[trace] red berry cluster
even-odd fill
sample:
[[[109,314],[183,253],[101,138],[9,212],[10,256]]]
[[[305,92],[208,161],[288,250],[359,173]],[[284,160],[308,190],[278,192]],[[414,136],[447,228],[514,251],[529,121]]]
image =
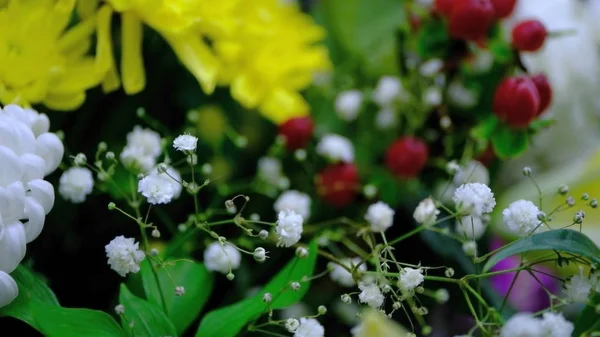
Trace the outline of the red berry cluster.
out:
[[[524,76],[520,76],[508,77],[501,82],[496,89],[493,102],[493,110],[500,120],[510,126],[519,128],[526,127],[537,117],[541,115],[549,106],[552,98],[552,91],[546,75],[539,74],[530,77]]]

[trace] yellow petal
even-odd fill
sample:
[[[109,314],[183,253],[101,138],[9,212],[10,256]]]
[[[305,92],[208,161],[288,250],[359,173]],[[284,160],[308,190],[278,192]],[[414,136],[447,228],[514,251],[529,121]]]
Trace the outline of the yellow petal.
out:
[[[262,86],[252,82],[247,76],[242,75],[235,78],[231,84],[231,93],[234,99],[238,100],[245,108],[251,109],[257,107],[264,94]]]
[[[88,89],[94,87],[99,84],[104,75],[104,74],[97,71],[96,61],[92,58],[88,57],[75,64],[70,64],[60,75],[53,84],[53,85],[48,88],[48,93],[56,95],[70,95],[87,90]]]
[[[98,11],[97,30],[96,63],[97,71],[104,74],[104,79],[102,84],[103,90],[106,93],[116,90],[120,87],[120,80],[117,72],[112,48],[111,27],[112,9],[108,6],[104,6]]]
[[[67,95],[48,95],[43,102],[45,105],[51,109],[62,111],[74,110],[79,107],[84,103],[86,97],[85,92],[75,93],[77,94]]]
[[[87,18],[95,14],[97,8],[99,4],[99,0],[78,0],[76,7],[78,15],[83,18]]]
[[[261,105],[259,109],[263,116],[275,123],[280,124],[291,118],[305,116],[310,112],[309,107],[307,103],[299,93],[291,91],[286,91],[281,89],[277,89],[272,92]]]
[[[355,337],[394,337],[405,336],[408,331],[400,325],[392,320],[387,318],[378,312],[371,309],[368,309],[363,315],[362,323],[354,334]]]
[[[135,94],[143,90],[146,84],[145,72],[144,68],[142,51],[143,33],[143,29],[142,22],[133,13],[127,12],[122,13],[122,51],[121,70],[123,85],[125,92],[130,95]]]
[[[70,53],[74,50],[81,49],[81,45],[87,41],[89,41],[96,28],[96,21],[97,19],[95,15],[93,15],[82,21],[71,28],[67,31],[59,38],[58,43],[58,48],[62,51],[66,53]]]
[[[171,46],[179,59],[197,80],[205,93],[210,94],[214,91],[219,67],[217,59],[202,40],[201,36],[192,34],[170,34],[162,32],[163,36]]]

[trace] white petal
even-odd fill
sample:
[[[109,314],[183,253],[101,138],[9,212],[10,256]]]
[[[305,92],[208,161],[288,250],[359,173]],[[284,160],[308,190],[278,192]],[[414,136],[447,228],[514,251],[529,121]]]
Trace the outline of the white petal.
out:
[[[25,256],[26,249],[25,232],[23,225],[19,222],[9,224],[5,224],[2,240],[0,240],[0,270],[10,273],[15,269]]]
[[[64,147],[61,141],[55,134],[51,133],[44,133],[39,136],[36,141],[36,149],[35,153],[41,157],[45,160],[46,164],[45,174],[47,175],[53,172],[59,165],[62,160],[64,153]]]
[[[22,176],[22,166],[19,158],[14,151],[4,146],[0,145],[0,161],[1,165],[0,174],[0,186],[6,186],[18,180],[20,181]]]
[[[25,204],[25,210],[26,216],[29,220],[23,224],[25,231],[25,238],[27,243],[31,242],[38,237],[42,230],[44,225],[45,219],[45,212],[44,208],[37,200],[32,197],[27,197]]]
[[[3,219],[5,223],[9,223],[17,221],[24,217],[25,190],[23,185],[21,181],[17,181],[4,188],[0,187],[0,214],[2,214]]]
[[[0,270],[0,308],[1,308],[9,304],[17,298],[19,292],[17,284],[11,276],[5,272]]]
[[[24,123],[9,117],[4,116],[3,118],[0,118],[0,144],[10,148],[16,153],[20,155],[25,153],[32,152],[35,148],[35,137],[31,129]]]
[[[54,188],[52,184],[42,179],[38,179],[27,182],[27,186],[30,191],[26,194],[32,197],[40,203],[44,209],[45,214],[48,214],[52,208],[54,204],[55,198],[55,193]]]
[[[41,179],[44,177],[45,169],[45,163],[44,159],[37,155],[29,153],[20,156],[23,172],[22,181],[25,182],[36,179]]]

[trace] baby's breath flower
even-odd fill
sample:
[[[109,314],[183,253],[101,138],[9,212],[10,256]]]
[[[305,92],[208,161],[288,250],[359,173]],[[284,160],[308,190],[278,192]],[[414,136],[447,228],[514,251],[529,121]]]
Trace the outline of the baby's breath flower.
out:
[[[276,231],[279,237],[277,245],[282,246],[289,247],[295,244],[300,240],[303,229],[303,217],[292,210],[285,210],[280,212],[279,212],[277,224]]]
[[[174,196],[175,192],[173,185],[169,179],[164,177],[157,174],[150,174],[141,179],[138,183],[138,190],[143,196],[147,198],[148,203],[153,204],[165,204],[171,202]]]
[[[573,333],[574,329],[573,323],[565,319],[561,313],[548,312],[544,313],[541,321],[541,325],[544,331],[544,336],[553,337],[571,337]]]
[[[125,309],[124,305],[120,304],[119,304],[115,306],[114,310],[117,315],[121,315],[125,313]]]
[[[178,151],[184,151],[191,152],[196,150],[198,138],[193,136],[189,134],[182,134],[175,138],[173,142],[173,147]]]
[[[362,92],[358,90],[350,90],[339,93],[335,100],[335,110],[337,114],[342,120],[347,121],[352,121],[356,119],[359,113],[362,104],[363,98]]]
[[[287,209],[294,211],[300,215],[306,220],[310,217],[311,199],[309,195],[294,190],[290,190],[282,193],[279,197],[274,204],[274,208],[277,213],[281,212]]]
[[[482,218],[478,217],[466,216],[457,220],[455,226],[455,231],[461,236],[463,236],[471,240],[479,240],[484,234],[486,230],[487,226],[484,222]]]
[[[87,161],[87,157],[82,153],[78,153],[74,158],[74,164],[77,166],[82,166],[86,165]]]
[[[117,236],[105,247],[106,254],[108,258],[108,263],[111,267],[114,270],[124,278],[128,272],[137,273],[140,269],[139,264],[144,260],[145,256],[144,252],[139,249],[139,243],[135,242],[133,238],[126,238],[123,236]]]
[[[491,213],[496,203],[494,196],[489,187],[481,183],[468,183],[462,185],[456,189],[453,199],[460,213],[464,215],[470,215],[479,217],[486,213]]]
[[[373,92],[372,98],[374,102],[380,106],[388,106],[403,96],[404,92],[404,89],[401,82],[399,78],[390,76],[382,76],[379,80]]]
[[[517,336],[538,337],[544,337],[541,321],[533,317],[532,317],[530,313],[517,313],[510,318],[505,324],[502,328],[500,332],[500,337],[513,337]]]
[[[351,287],[356,285],[353,275],[349,272],[343,267],[338,264],[332,262],[328,264],[331,268],[330,277],[332,280],[345,287]],[[358,257],[354,257],[356,258],[350,259],[349,258],[341,260],[344,266],[345,266],[351,270],[356,266],[358,266],[362,260]],[[359,272],[364,272],[367,270],[367,266],[363,263],[357,268]]]
[[[72,167],[65,171],[61,176],[59,182],[59,193],[64,199],[72,202],[73,203],[81,203],[85,201],[87,195],[89,195],[93,190],[94,182],[92,172],[88,169],[84,167]]]
[[[421,268],[415,269],[406,267],[401,270],[398,284],[401,289],[408,291],[415,289],[418,286],[424,281],[423,271]]]
[[[208,246],[204,252],[204,263],[207,269],[211,271],[216,271],[225,274],[230,272],[230,270],[235,270],[240,266],[241,260],[241,255],[239,251],[231,245],[227,244],[222,245],[218,242],[213,242]]]
[[[350,163],[354,161],[354,148],[350,140],[342,136],[334,134],[328,134],[323,136],[317,145],[316,151],[320,155],[328,159],[333,162],[340,162]]]
[[[185,288],[182,286],[176,286],[175,288],[175,292],[176,296],[181,296],[185,294]]]
[[[300,283],[295,281],[290,284],[290,286],[293,291],[297,291],[300,290],[301,286],[301,284]]]
[[[308,250],[304,247],[298,247],[295,252],[296,256],[300,258],[304,258],[308,256]]]
[[[324,337],[324,328],[316,319],[312,318],[300,318],[300,326],[295,330],[294,337]]]
[[[369,222],[371,227],[371,231],[376,232],[383,232],[392,226],[395,212],[390,206],[383,202],[380,201],[370,205],[366,212],[365,219]]]
[[[263,293],[262,300],[265,303],[271,303],[272,299],[272,297],[271,293],[268,293],[268,292],[264,294]]]
[[[440,212],[437,208],[435,201],[431,198],[426,198],[419,203],[414,212],[413,216],[417,223],[427,226],[432,224],[436,222],[437,217]]]
[[[588,300],[592,287],[592,283],[590,279],[584,276],[583,269],[584,268],[580,267],[579,274],[572,276],[570,280],[564,285],[564,292],[568,300],[573,303],[584,303]]]
[[[536,205],[530,201],[526,200],[518,200],[508,205],[510,206],[503,211],[503,219],[506,226],[511,232],[520,236],[524,236],[530,234],[535,231],[540,227],[540,221],[538,218],[538,214],[540,211]]]
[[[470,241],[465,241],[462,245],[462,249],[464,253],[468,256],[470,256],[475,257],[477,254],[477,244],[475,241],[469,240]]]
[[[372,284],[366,284],[361,282],[359,284],[359,288],[361,292],[359,295],[359,302],[368,304],[371,307],[376,309],[382,306],[384,300],[384,297],[379,288],[376,284],[370,283]]]
[[[264,240],[266,240],[267,239],[269,235],[268,231],[264,230],[261,230],[259,233],[259,237]]]
[[[296,331],[298,328],[300,324],[298,320],[294,318],[288,318],[285,323],[285,327],[287,331],[292,333]]]

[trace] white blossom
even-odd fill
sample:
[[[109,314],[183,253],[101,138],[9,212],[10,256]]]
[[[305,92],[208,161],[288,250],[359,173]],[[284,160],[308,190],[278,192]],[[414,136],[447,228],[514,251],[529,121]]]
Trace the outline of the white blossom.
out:
[[[195,151],[197,146],[198,138],[189,134],[182,134],[175,138],[173,142],[173,147],[178,151]]]
[[[508,208],[503,210],[503,220],[509,231],[520,236],[524,236],[536,231],[541,227],[541,223],[537,216],[540,211],[538,207],[533,202],[526,200],[518,200],[511,203]]]
[[[487,224],[481,217],[465,216],[457,219],[455,226],[455,231],[461,236],[471,240],[479,240],[484,234],[487,228]]]
[[[440,59],[435,58],[435,59],[428,60],[428,61],[420,65],[419,70],[420,74],[425,77],[431,77],[435,75],[441,70],[444,65],[443,61]]]
[[[155,166],[156,162],[156,158],[152,156],[144,154],[144,149],[141,147],[126,146],[123,150],[120,155],[120,159],[124,166],[135,171],[144,173],[149,171]]]
[[[486,167],[480,162],[475,160],[471,160],[464,166],[459,168],[453,178],[453,184],[456,186],[460,186],[461,184],[472,183],[481,183],[487,185],[489,185],[490,180],[489,173]]]
[[[440,88],[436,86],[434,86],[427,88],[423,93],[423,102],[429,106],[437,106],[441,104],[442,102],[442,92]]]
[[[138,183],[138,191],[147,199],[148,203],[153,204],[165,204],[171,202],[175,194],[174,185],[169,177],[163,177],[156,174],[150,174],[142,178]]]
[[[345,287],[351,287],[356,285],[356,283],[350,272],[349,272],[343,267],[336,263],[330,263],[331,268],[330,277],[332,280]],[[351,259],[347,258],[340,261],[347,267],[351,270],[361,262],[361,258],[357,257]],[[367,267],[365,263],[362,263],[357,269],[358,271],[363,272],[367,271]]]
[[[297,243],[301,239],[301,235],[303,230],[303,217],[299,214],[292,210],[287,209],[282,211],[278,213],[278,219],[276,229],[278,236],[278,241],[277,245],[280,246],[289,247]]]
[[[16,299],[17,295],[18,297],[19,290],[17,285],[13,278],[7,273],[1,270],[0,271],[0,308],[5,306],[9,304]]]
[[[85,201],[87,195],[91,193],[93,189],[94,183],[92,172],[88,168],[82,167],[72,167],[65,171],[61,176],[59,182],[59,192],[63,198],[74,203],[81,203]]]
[[[464,215],[470,215],[479,217],[486,213],[491,213],[496,203],[494,196],[489,187],[481,183],[467,183],[458,187],[454,193],[453,201],[455,202],[458,210]]]
[[[468,256],[474,257],[477,256],[478,248],[476,241],[470,240],[463,242],[462,247],[463,252]]]
[[[182,192],[183,188],[181,175],[178,170],[168,165],[166,171],[161,173],[158,171],[158,167],[155,167],[150,173],[150,175],[157,175],[161,178],[163,178],[168,181],[169,181],[172,186],[173,190],[173,198],[178,199]]]
[[[300,318],[300,326],[295,330],[294,337],[324,337],[324,328],[316,319],[312,318]]]
[[[359,295],[359,301],[362,303],[367,303],[370,307],[374,308],[378,308],[382,305],[384,300],[384,296],[377,285],[373,283],[367,284],[361,282],[359,284],[359,288],[361,292]]]
[[[377,128],[383,130],[387,130],[393,128],[397,125],[398,121],[397,115],[395,111],[391,108],[387,107],[382,107],[377,113],[375,117],[375,124]]]
[[[218,242],[213,242],[204,250],[204,263],[207,269],[211,271],[215,271],[226,274],[233,270],[237,269],[240,265],[241,261],[241,253],[234,247],[228,244],[221,244]]]
[[[517,313],[510,318],[505,324],[502,328],[500,332],[500,337],[545,337],[541,321],[533,317],[532,317],[530,313]]]
[[[372,232],[383,232],[392,226],[395,212],[390,206],[383,202],[379,201],[369,206],[366,213],[365,218],[370,224]]]
[[[340,162],[350,163],[354,161],[354,148],[352,142],[348,139],[342,136],[334,134],[328,134],[323,136],[317,145],[316,151],[320,155],[328,159],[333,162]]]
[[[571,277],[569,281],[565,283],[564,288],[564,292],[567,298],[570,302],[577,303],[585,303],[588,299],[592,289],[592,284],[591,280],[584,275],[582,267],[580,267],[579,273]]]
[[[335,100],[335,110],[338,116],[343,120],[348,121],[352,121],[356,119],[360,111],[363,99],[363,95],[361,91],[357,90],[350,90],[339,93]]]
[[[452,81],[449,85],[447,91],[448,96],[451,102],[460,107],[466,109],[473,108],[477,103],[477,97],[475,93],[471,90],[465,87],[463,83],[458,81]]]
[[[258,178],[272,186],[277,186],[283,176],[282,167],[281,163],[278,159],[271,157],[263,157],[258,160],[257,165],[257,172]]]
[[[304,193],[294,190],[290,190],[282,193],[276,201],[275,200],[274,207],[275,211],[278,213],[287,209],[293,210],[300,215],[306,220],[310,217],[311,205],[311,200],[310,196]]]
[[[426,226],[435,223],[436,219],[440,212],[437,208],[434,200],[430,197],[421,201],[416,208],[413,214],[414,219],[418,223]]]
[[[404,290],[409,291],[413,290],[418,286],[424,281],[423,270],[420,268],[415,269],[406,267],[401,270],[399,278],[399,287]]]
[[[372,100],[380,106],[388,106],[398,99],[402,98],[404,91],[402,84],[399,78],[391,76],[382,76],[379,80],[374,90]]]
[[[139,249],[139,243],[135,242],[133,238],[126,238],[123,236],[116,236],[109,244],[105,246],[106,255],[108,258],[108,263],[113,270],[114,270],[124,278],[128,272],[137,273],[140,269],[140,263],[144,260],[145,256],[144,252]]]
[[[541,324],[545,332],[544,337],[571,337],[574,330],[574,325],[570,321],[566,320],[562,314],[550,312],[545,312],[542,317]]]
[[[285,323],[285,327],[288,332],[295,332],[298,328],[300,325],[300,323],[297,319],[293,318],[288,318]]]
[[[146,173],[152,169],[156,164],[156,160],[162,152],[160,135],[154,131],[149,129],[145,129],[140,126],[135,126],[133,130],[127,134],[127,142],[120,156],[121,160],[125,166],[143,173]]]

